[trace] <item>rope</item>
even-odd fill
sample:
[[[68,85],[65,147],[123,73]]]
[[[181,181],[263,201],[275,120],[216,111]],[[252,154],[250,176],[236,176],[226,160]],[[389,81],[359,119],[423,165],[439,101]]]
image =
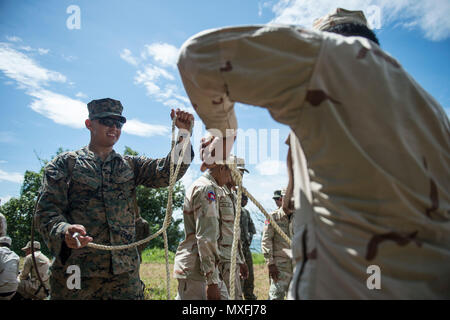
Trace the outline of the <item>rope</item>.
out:
[[[230,296],[231,300],[235,300],[235,296],[236,292],[235,293],[236,270],[236,261],[238,245],[238,241],[240,233],[240,221],[241,209],[242,187],[242,178],[241,174],[236,170],[237,166],[236,161],[235,163],[227,166],[231,169],[231,173],[234,181],[238,187],[237,202],[236,206],[237,206],[236,214],[234,223],[233,232],[232,252],[231,256],[230,277],[229,283],[230,285]]]
[[[291,246],[291,240],[283,231],[271,216],[267,212],[259,202],[248,192],[246,188],[242,186],[242,177],[240,172],[238,171],[236,163],[232,164],[228,164],[228,166],[231,170],[231,172],[234,182],[238,185],[237,203],[237,207],[235,219],[234,224],[233,235],[232,252],[231,256],[230,279],[230,296],[231,300],[235,300],[235,294],[236,260],[238,244],[238,235],[240,235],[240,226],[241,204],[242,193],[244,193],[258,208],[265,216],[270,222],[274,228],[287,243]]]

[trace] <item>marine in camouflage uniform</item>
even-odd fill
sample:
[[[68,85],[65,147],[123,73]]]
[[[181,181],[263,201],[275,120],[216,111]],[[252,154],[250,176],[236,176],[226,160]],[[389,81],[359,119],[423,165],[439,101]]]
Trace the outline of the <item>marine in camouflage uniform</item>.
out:
[[[263,254],[269,270],[270,281],[269,298],[271,300],[283,300],[287,294],[292,277],[293,271],[291,249],[289,245],[273,227],[270,221],[266,220],[263,232],[261,244]],[[286,214],[281,206],[281,202],[284,195],[281,190],[275,191],[273,199],[277,201],[278,209],[270,213],[270,215],[274,221],[278,224],[282,231],[291,238],[291,214]]]
[[[224,197],[224,192],[210,172],[206,172],[201,176],[188,188],[186,192],[183,210],[183,214],[185,238],[179,245],[176,252],[174,263],[174,276],[178,281],[178,291],[177,300],[207,300],[206,287],[212,285],[221,286],[218,267],[219,259],[219,253],[217,242],[219,235],[219,212],[218,199]]]
[[[120,128],[126,120],[122,115],[123,108],[119,100],[108,99],[92,100],[88,105],[89,117],[85,124],[91,132],[91,140],[90,145],[74,152],[67,152],[59,155],[45,167],[42,187],[37,205],[35,223],[55,259],[50,268],[51,299],[142,299],[143,295],[139,275],[139,259],[137,247],[124,250],[110,251],[93,249],[85,246],[92,240],[99,244],[108,245],[123,245],[135,242],[136,238],[133,198],[137,186],[142,185],[153,188],[164,187],[169,185],[170,153],[166,158],[154,159],[141,156],[123,156],[115,152],[112,148],[120,136]],[[68,289],[66,282],[70,274],[66,274],[67,268],[72,265],[79,266],[81,274],[81,289]],[[177,111],[177,128],[184,120],[186,128],[188,114]],[[182,177],[188,168],[190,162],[183,160],[178,179]],[[72,236],[74,232],[79,232],[82,246],[78,249]],[[176,155],[182,146],[177,143]],[[184,140],[180,135],[178,142]],[[191,160],[194,155],[191,148]]]
[[[241,233],[242,249],[244,256],[248,269],[248,278],[241,281],[241,285],[243,293],[245,300],[256,300],[257,298],[254,292],[254,278],[253,261],[251,252],[250,248],[252,240],[254,234],[256,234],[256,229],[251,217],[250,213],[245,207],[248,201],[247,195],[242,195],[241,222],[240,220]]]
[[[41,246],[38,241],[34,241],[34,253],[39,275],[44,284],[45,290],[39,280],[32,260],[31,249],[31,241],[29,241],[25,247],[21,250],[26,252],[26,256],[24,260],[24,264],[19,276],[19,284],[17,290],[17,294],[19,294],[26,299],[37,299],[41,300],[47,298],[46,290],[49,290],[49,276],[48,272],[50,264],[50,260],[40,251]]]

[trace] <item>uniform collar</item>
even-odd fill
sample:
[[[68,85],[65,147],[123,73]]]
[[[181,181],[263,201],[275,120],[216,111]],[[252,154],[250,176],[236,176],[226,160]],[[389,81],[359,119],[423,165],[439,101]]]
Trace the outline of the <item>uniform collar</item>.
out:
[[[203,172],[203,176],[212,182],[213,182],[214,185],[218,187],[219,187],[219,186],[213,176],[207,171],[204,174]]]
[[[93,152],[91,150],[90,151],[88,146],[86,146],[81,149],[85,157],[92,160],[96,161],[105,162],[105,163],[112,160],[116,157],[121,157],[121,155],[115,152],[114,148],[109,154],[105,160],[106,161],[102,161],[102,159]]]

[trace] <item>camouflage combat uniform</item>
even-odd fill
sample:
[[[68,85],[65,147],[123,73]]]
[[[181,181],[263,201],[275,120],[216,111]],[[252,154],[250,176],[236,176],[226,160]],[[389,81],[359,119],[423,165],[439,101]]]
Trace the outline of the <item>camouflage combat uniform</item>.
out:
[[[219,197],[220,232],[218,243],[220,260],[219,267],[221,277],[225,284],[231,297],[230,288],[230,277],[231,259],[233,239],[234,229],[234,224],[236,209],[236,195],[227,187],[223,185],[224,195],[225,196]],[[242,293],[240,275],[240,264],[245,264],[240,239],[238,242],[238,248],[236,260],[235,283],[235,300],[242,300]],[[239,233],[238,237],[240,237]]]
[[[39,280],[36,273],[33,263],[31,254],[28,254],[25,258],[23,268],[19,276],[20,281],[18,286],[17,291],[20,295],[26,299],[43,299],[47,297],[46,293]],[[39,272],[39,274],[47,290],[49,290],[49,276],[48,272],[50,264],[49,260],[40,250],[35,250],[34,253],[36,262]]]
[[[245,300],[256,300],[256,297],[254,293],[254,278],[253,261],[251,252],[250,248],[253,236],[256,232],[255,226],[252,220],[250,213],[246,208],[242,207],[241,212],[241,217],[240,222],[241,232],[242,250],[248,269],[248,278],[241,281],[241,285],[243,293]]]
[[[271,223],[266,219],[261,242],[262,251],[267,265],[275,264],[279,272],[277,283],[272,279],[270,279],[269,300],[280,300],[284,299],[288,291],[289,285],[292,277],[293,269],[291,258],[292,256],[291,250],[289,245],[273,227]],[[292,230],[291,217],[284,212],[282,208],[280,208],[269,214],[276,223],[277,223],[284,233],[291,238]]]
[[[292,251],[296,266],[290,291],[293,299],[450,299],[450,171],[449,167],[450,143],[450,123],[442,106],[412,78],[399,62],[370,40],[360,37],[348,37],[328,32],[311,31],[297,26],[270,25],[233,27],[206,31],[191,37],[181,48],[178,66],[184,86],[193,106],[207,128],[216,128],[225,136],[238,125],[233,105],[237,102],[267,108],[274,120],[289,126],[295,139],[291,139],[295,207]],[[368,268],[373,265],[380,266],[382,283],[380,289],[368,288]]]
[[[135,242],[135,214],[132,201],[135,190],[138,185],[154,188],[165,187],[169,185],[170,155],[165,158],[153,159],[140,156],[124,156],[112,151],[104,161],[86,147],[75,152],[74,168],[70,169],[68,158],[73,157],[73,153],[64,153],[58,156],[45,167],[43,183],[36,214],[36,223],[48,247],[56,258],[51,267],[50,285],[51,289],[51,299],[142,299],[143,295],[139,277],[139,255],[136,247],[124,250],[110,251],[99,250],[86,247],[79,249],[69,249],[64,242],[64,234],[70,224],[80,224],[84,226],[88,235],[92,237],[95,243],[107,245],[122,245]],[[81,272],[81,290],[67,288],[66,281],[68,277],[65,270],[71,265],[78,265]],[[189,165],[182,163],[178,180],[183,176]]]
[[[193,183],[186,192],[183,210],[183,214],[185,238],[179,245],[176,252],[174,263],[174,276],[178,281],[178,294],[176,299],[181,300],[206,300],[206,285],[217,284],[220,288],[220,282],[218,265],[219,261],[219,253],[217,242],[219,235],[219,214],[218,199],[223,196],[223,189],[217,185],[215,179],[211,176],[209,172],[206,172]]]

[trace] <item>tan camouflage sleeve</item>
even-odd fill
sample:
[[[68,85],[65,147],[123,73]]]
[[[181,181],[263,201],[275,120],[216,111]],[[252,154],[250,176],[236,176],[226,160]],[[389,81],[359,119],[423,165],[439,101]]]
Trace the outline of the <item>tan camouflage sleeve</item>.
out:
[[[134,164],[135,180],[136,185],[142,185],[153,188],[166,187],[169,185],[170,173],[170,160],[171,154],[169,153],[166,158],[154,159],[141,156],[126,156],[126,158],[132,158]],[[183,177],[189,167],[190,163],[194,157],[194,152],[191,145],[187,149],[177,177],[177,181]],[[175,147],[174,168],[175,169],[178,158],[181,154],[183,142],[179,140],[180,136],[177,140],[178,142]]]
[[[273,247],[274,229],[270,223],[266,219],[265,225],[263,231],[261,243],[262,252],[264,256],[266,263],[269,265],[274,263],[273,254]]]
[[[31,255],[28,255],[25,259],[24,263],[23,268],[20,274],[20,279],[22,280],[26,280],[30,274],[32,267],[32,260]]]
[[[319,55],[322,39],[320,34],[289,26],[247,26],[245,27],[232,27],[206,31],[194,36],[184,43],[180,51],[178,67],[185,89],[195,110],[208,129],[219,129],[224,136],[230,136],[225,129],[237,129],[237,122],[234,110],[234,103],[238,102],[267,108],[275,119],[288,125],[296,125],[301,113],[300,107],[305,99],[315,64]]]
[[[215,199],[217,196],[213,187],[209,186],[197,189],[193,195],[192,202],[194,213],[194,218],[196,222],[196,237],[200,261],[200,268],[205,276],[207,284],[218,284],[220,280],[217,265],[219,254],[217,241],[219,233],[218,226],[218,205]],[[213,193],[214,197],[212,196],[211,192]]]
[[[68,204],[67,163],[62,156],[59,156],[45,167],[43,176],[43,180],[41,188],[40,196],[38,200],[35,218],[35,224],[39,232],[42,236],[47,246],[55,257],[60,255],[66,229],[70,225],[66,220],[64,213],[67,208]]]

